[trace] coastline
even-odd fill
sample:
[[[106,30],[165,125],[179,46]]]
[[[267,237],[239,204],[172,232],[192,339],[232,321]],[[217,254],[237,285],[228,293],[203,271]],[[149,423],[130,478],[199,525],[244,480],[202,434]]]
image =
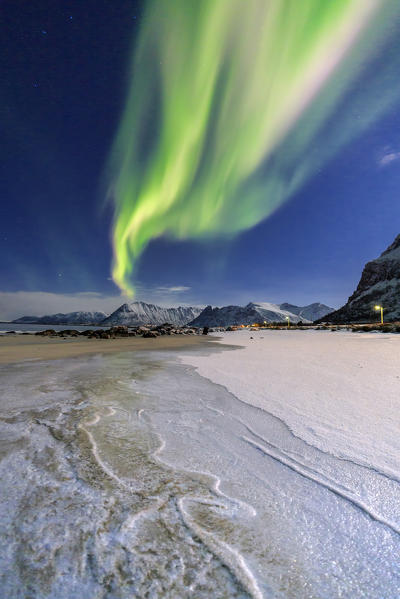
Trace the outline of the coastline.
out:
[[[376,427],[366,423],[374,448],[379,439],[387,439],[387,449],[397,437],[388,429],[386,416],[394,423],[397,398],[383,397],[382,391],[371,389],[368,377],[376,367],[386,380],[385,394],[398,385],[395,345],[399,336],[299,331],[289,336],[283,330],[257,335],[250,332],[227,333],[217,337],[188,336],[95,340],[9,335],[2,346],[17,353],[20,362],[0,367],[2,388],[0,434],[2,457],[0,473],[5,491],[0,506],[5,541],[0,552],[0,564],[6,596],[32,592],[43,599],[96,596],[109,587],[121,589],[121,599],[136,596],[173,597],[206,599],[211,596],[252,599],[280,596],[290,599],[345,596],[361,599],[367,590],[371,599],[395,595],[399,555],[398,481],[372,460],[365,463],[366,447],[356,438],[357,452],[353,459],[344,459],[337,435],[351,441],[362,432],[359,409],[368,417],[370,411],[359,395],[372,395]],[[303,432],[334,441],[333,447],[321,447],[299,434],[277,412],[278,400],[307,427]],[[35,350],[34,361],[21,362],[21,349]],[[309,416],[315,381],[322,390],[311,407],[317,418]],[[57,360],[56,351],[81,356],[78,360]],[[356,408],[357,426],[351,423],[352,405]],[[39,362],[41,350],[54,359]],[[335,403],[340,407],[340,422],[335,417]]]
[[[54,360],[96,354],[104,354],[135,351],[149,351],[182,349],[201,344],[215,342],[217,338],[198,335],[192,335],[162,336],[154,338],[144,338],[140,337],[109,339],[97,339],[77,338],[65,339],[44,337],[33,335],[16,335],[5,335],[0,337],[0,364],[9,364],[26,361],[39,360]]]

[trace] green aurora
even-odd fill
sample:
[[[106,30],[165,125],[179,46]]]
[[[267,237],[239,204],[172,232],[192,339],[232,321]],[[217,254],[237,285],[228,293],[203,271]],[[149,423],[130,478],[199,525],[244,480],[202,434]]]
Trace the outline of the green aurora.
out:
[[[393,0],[154,0],[147,2],[140,35],[134,50],[127,99],[110,158],[108,172],[109,194],[115,205],[113,232],[114,256],[113,280],[125,293],[133,295],[132,276],[138,259],[150,241],[161,236],[179,240],[199,240],[214,237],[230,237],[252,227],[267,217],[288,198],[328,160],[384,113],[398,97],[398,86],[392,82],[399,58],[389,55],[385,70],[373,69],[374,59],[388,40],[391,19],[400,17],[400,4]],[[372,73],[366,86],[356,85],[368,67]]]

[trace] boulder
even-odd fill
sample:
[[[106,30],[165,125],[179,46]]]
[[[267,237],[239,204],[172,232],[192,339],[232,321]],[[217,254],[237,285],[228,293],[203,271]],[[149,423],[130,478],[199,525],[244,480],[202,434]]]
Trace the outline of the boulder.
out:
[[[145,326],[139,326],[137,329],[137,333],[141,335],[150,331],[150,328]]]
[[[127,337],[129,334],[128,327],[124,325],[118,325],[110,328],[107,332],[112,335],[115,335],[121,337]]]
[[[48,330],[40,331],[39,331],[34,334],[41,336],[54,336],[56,335],[56,331],[52,329],[46,329]]]
[[[144,338],[153,338],[159,336],[159,333],[156,331],[154,331],[148,330],[144,332],[142,336]]]
[[[63,330],[58,333],[59,336],[71,336],[75,337],[79,336],[79,332],[80,331],[67,329],[68,330]]]

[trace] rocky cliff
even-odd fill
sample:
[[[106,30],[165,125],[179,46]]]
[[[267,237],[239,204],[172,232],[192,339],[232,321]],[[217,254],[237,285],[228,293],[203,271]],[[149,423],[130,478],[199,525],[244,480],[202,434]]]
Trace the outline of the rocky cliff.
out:
[[[394,321],[400,319],[400,235],[398,235],[392,244],[377,258],[367,263],[363,270],[359,284],[344,306],[329,315],[325,320],[335,323],[354,322],[370,322],[378,319],[378,314],[374,309],[374,305],[383,305],[385,321]]]

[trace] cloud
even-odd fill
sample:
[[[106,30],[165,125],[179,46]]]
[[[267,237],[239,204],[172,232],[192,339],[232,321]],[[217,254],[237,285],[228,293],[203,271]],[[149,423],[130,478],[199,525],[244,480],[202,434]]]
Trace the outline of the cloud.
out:
[[[396,161],[400,159],[400,152],[391,152],[384,154],[378,161],[379,166],[384,167],[390,164],[395,161]]]
[[[155,289],[157,290],[155,291],[176,293],[189,291],[192,287],[184,286],[169,286],[171,287],[164,286],[160,286]]]
[[[97,292],[80,292],[74,295],[77,297],[103,297],[101,293]]]

